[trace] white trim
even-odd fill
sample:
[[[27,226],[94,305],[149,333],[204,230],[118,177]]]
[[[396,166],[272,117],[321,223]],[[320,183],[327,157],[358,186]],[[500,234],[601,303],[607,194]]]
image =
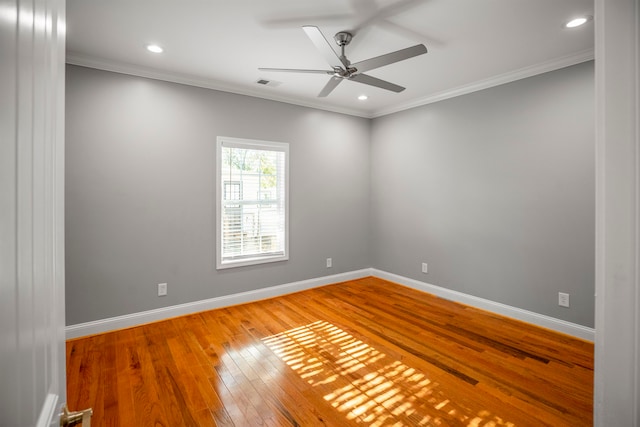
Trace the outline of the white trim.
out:
[[[572,336],[593,342],[595,337],[595,330],[591,328],[511,306],[452,290],[376,269],[372,269],[372,275],[379,278],[393,282],[449,300],[484,310],[507,317],[515,319]]]
[[[371,119],[371,116],[359,110],[328,105],[313,101],[303,101],[293,98],[262,93],[211,79],[199,78],[180,73],[164,71],[134,65],[96,58],[68,51],[66,60],[67,64],[75,65],[119,73],[192,86],[259,98],[327,111]]]
[[[372,118],[376,118],[417,107],[433,103],[482,90],[552,71],[574,65],[594,59],[594,49],[589,49],[574,54],[526,67],[461,86],[453,88],[405,103],[375,111]]]
[[[55,116],[50,117],[53,123],[50,130],[54,134],[52,148],[54,152],[52,162],[53,169],[50,174],[53,189],[52,202],[54,227],[53,256],[53,270],[52,293],[49,303],[52,308],[51,317],[51,322],[55,327],[51,339],[55,345],[52,349],[51,368],[57,377],[51,389],[57,393],[58,405],[60,410],[60,402],[65,402],[67,398],[66,387],[66,354],[65,331],[66,318],[65,309],[66,305],[65,296],[66,279],[65,264],[65,159],[66,69],[65,65],[66,45],[66,0],[57,0],[52,6],[50,13],[57,15],[57,21],[55,26],[56,56],[50,60],[55,61],[55,68],[50,71],[50,78],[55,80],[56,86],[56,92],[51,94],[55,107]],[[59,424],[59,412],[53,414],[53,424]]]
[[[182,304],[141,312],[68,326],[66,328],[66,338],[71,339],[126,328],[179,316],[266,299],[340,282],[359,279],[371,275],[371,269],[364,269],[311,279],[219,297]]]
[[[522,79],[574,65],[594,59],[594,49],[588,49],[579,52],[502,74],[465,85],[453,88],[421,98],[371,112],[367,112],[355,109],[328,105],[322,102],[312,101],[305,101],[295,98],[267,94],[214,80],[195,77],[173,72],[159,71],[155,69],[149,68],[97,58],[68,51],[66,62],[70,64],[170,82],[216,90],[317,109],[371,119],[463,95]]]
[[[369,268],[360,270],[296,282],[178,305],[68,326],[66,330],[66,339],[71,339],[135,326],[165,319],[198,312],[271,298],[340,282],[372,276],[393,282],[457,302],[536,325],[542,327],[590,341],[594,341],[595,333],[594,329],[529,311],[444,288],[373,268]]]
[[[290,172],[289,143],[218,136],[216,144],[216,237],[216,266],[217,270],[268,263],[285,261],[289,259],[289,176]],[[276,176],[278,197],[274,199],[278,206],[282,206],[282,201],[284,197],[284,219],[279,215],[279,220],[283,220],[283,227],[282,246],[279,251],[270,254],[260,253],[251,258],[235,259],[223,259],[223,244],[224,234],[222,228],[226,218],[223,214],[223,201],[225,180],[223,176],[222,154],[223,148],[235,148],[251,150],[260,150],[281,153],[284,158],[283,171],[280,167],[276,167],[277,172]],[[278,225],[282,224],[278,220]]]
[[[58,401],[58,395],[53,393],[49,393],[46,397],[36,424],[36,427],[50,427],[54,421],[54,415],[56,410],[56,406]]]
[[[595,63],[596,113],[596,195],[595,320],[597,331],[595,346],[594,395],[594,425],[599,427],[618,426],[640,426],[640,181],[640,0],[595,0],[595,39],[596,59]]]

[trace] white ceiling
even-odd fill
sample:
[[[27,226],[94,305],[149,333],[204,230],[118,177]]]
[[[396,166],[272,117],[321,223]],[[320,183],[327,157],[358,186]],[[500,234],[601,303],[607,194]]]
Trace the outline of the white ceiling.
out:
[[[228,91],[366,117],[374,117],[593,59],[593,21],[576,29],[563,29],[564,22],[577,15],[593,15],[593,0],[224,0],[67,0],[67,62],[71,63]],[[342,82],[327,98],[317,98],[329,75],[262,72],[257,67],[330,69],[302,29],[301,25],[317,25],[332,44],[335,32],[360,28],[346,51],[348,58],[355,62],[421,43],[428,47],[429,53],[371,71],[366,74],[406,87],[406,91],[395,93],[349,81]],[[152,54],[144,48],[151,42],[164,47],[164,54]],[[260,79],[275,81],[276,85],[263,86],[256,83]],[[368,101],[357,100],[359,94],[368,94]]]

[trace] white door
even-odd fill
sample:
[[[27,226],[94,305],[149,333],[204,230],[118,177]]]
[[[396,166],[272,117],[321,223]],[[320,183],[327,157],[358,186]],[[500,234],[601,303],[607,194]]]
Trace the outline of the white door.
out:
[[[0,0],[0,426],[23,427],[57,425],[61,405],[65,399],[64,293],[64,62],[65,36],[65,0]]]

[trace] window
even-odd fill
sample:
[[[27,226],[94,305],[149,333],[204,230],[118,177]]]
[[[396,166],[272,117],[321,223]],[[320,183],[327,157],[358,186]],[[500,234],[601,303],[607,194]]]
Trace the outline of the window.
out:
[[[223,137],[217,137],[217,189],[216,193],[217,269],[288,260],[288,144]]]

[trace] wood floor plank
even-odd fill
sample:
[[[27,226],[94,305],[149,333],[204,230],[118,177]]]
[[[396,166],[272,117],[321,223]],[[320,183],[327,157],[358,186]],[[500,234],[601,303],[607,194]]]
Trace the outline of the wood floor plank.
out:
[[[122,341],[116,345],[116,351],[115,372],[117,384],[117,410],[118,416],[116,425],[126,426],[125,421],[130,416],[135,413],[134,408],[133,389],[130,377],[131,377],[130,366],[131,356],[133,348],[133,343],[130,339],[126,341]],[[106,421],[104,425],[108,425]]]
[[[132,350],[130,356],[130,381],[134,399],[134,413],[130,414],[126,417],[127,423],[135,419],[136,425],[143,426],[169,425],[162,408],[158,393],[159,388],[155,380],[155,371],[152,365],[147,346],[148,344],[142,333],[142,328],[135,329],[136,341],[136,345]],[[91,425],[96,425],[100,419],[96,416]]]
[[[67,396],[71,410],[94,407],[93,426],[407,426],[584,426],[592,424],[593,343],[439,298],[377,278],[365,278],[247,304],[202,312],[124,330],[67,341]]]

